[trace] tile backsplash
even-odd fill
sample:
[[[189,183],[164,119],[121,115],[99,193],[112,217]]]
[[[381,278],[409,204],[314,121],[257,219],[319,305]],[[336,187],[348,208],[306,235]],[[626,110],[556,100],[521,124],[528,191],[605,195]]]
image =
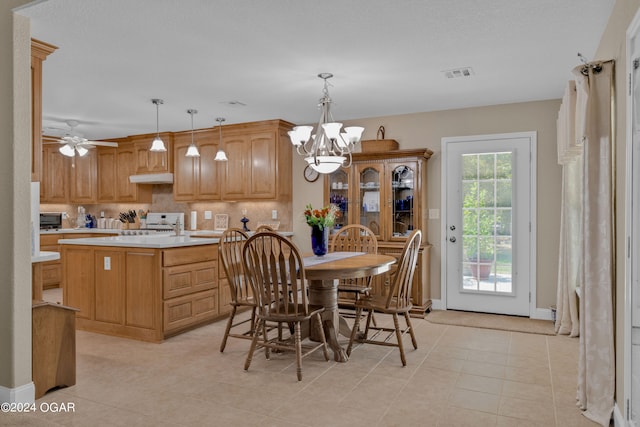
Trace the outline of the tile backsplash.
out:
[[[253,231],[259,223],[280,222],[279,231],[292,231],[293,227],[292,208],[292,202],[266,201],[243,201],[233,202],[219,201],[186,203],[182,202],[176,202],[173,197],[172,184],[153,184],[153,192],[152,203],[148,204],[125,203],[121,204],[100,204],[84,205],[87,214],[91,214],[99,218],[102,211],[106,218],[117,218],[120,211],[131,210],[147,210],[153,212],[185,212],[185,229],[191,229],[190,219],[192,210],[197,212],[197,230],[212,230],[214,226],[214,219],[216,214],[229,214],[229,227],[235,227],[242,228],[241,217],[246,208],[246,216],[249,220],[247,227]],[[76,224],[77,209],[79,205],[55,204],[41,204],[40,212],[67,212],[68,218],[62,222],[64,228],[74,228]],[[205,219],[205,211],[211,211],[212,219]],[[271,213],[276,209],[278,218],[273,221]]]

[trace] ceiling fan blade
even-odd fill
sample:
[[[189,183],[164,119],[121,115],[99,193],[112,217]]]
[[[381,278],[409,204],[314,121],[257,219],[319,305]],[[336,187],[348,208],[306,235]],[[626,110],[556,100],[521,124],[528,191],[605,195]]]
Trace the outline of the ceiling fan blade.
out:
[[[117,142],[103,141],[87,141],[86,144],[97,146],[116,147],[118,147],[118,143]]]

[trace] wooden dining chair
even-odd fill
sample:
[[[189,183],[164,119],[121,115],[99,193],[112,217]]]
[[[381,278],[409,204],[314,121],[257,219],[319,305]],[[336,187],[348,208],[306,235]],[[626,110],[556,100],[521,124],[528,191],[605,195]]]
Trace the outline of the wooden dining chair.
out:
[[[356,302],[356,315],[346,355],[350,355],[353,344],[358,332],[361,315],[365,312],[367,317],[365,329],[360,342],[388,346],[394,346],[399,348],[402,365],[406,367],[406,359],[403,344],[403,336],[408,332],[411,338],[414,349],[417,349],[417,343],[410,319],[409,313],[412,307],[411,296],[412,284],[422,237],[421,231],[416,229],[409,236],[404,246],[389,294],[385,296],[379,296],[365,295]],[[371,326],[371,318],[374,312],[389,314],[393,317],[394,328],[378,326]],[[369,335],[370,330],[389,333],[382,339],[377,339],[379,335],[374,335],[370,340]],[[406,329],[400,329],[399,314],[405,315]],[[389,340],[395,331],[396,342]]]
[[[263,334],[263,340],[261,344],[265,347],[267,360],[269,356],[269,349],[284,351],[296,351],[297,379],[302,381],[302,358],[322,347],[325,359],[329,361],[329,356],[321,317],[324,307],[311,305],[308,301],[307,283],[301,255],[294,243],[274,232],[262,232],[251,236],[246,242],[243,249],[243,265],[257,302],[257,325],[254,331],[252,343],[246,359],[244,369],[248,370],[261,333]],[[288,323],[294,326],[293,340],[283,340],[280,336],[269,338],[264,327],[265,322]],[[303,340],[301,328],[303,322],[319,329],[318,334],[322,342],[302,345]]]
[[[220,347],[220,352],[224,351],[228,337],[247,339],[252,339],[255,326],[256,304],[249,285],[246,281],[242,260],[242,247],[249,237],[245,232],[238,228],[231,228],[224,231],[220,239],[219,248],[219,252],[226,275],[230,290],[231,296],[231,312],[228,319],[225,331]],[[251,310],[251,318],[234,323],[237,310],[245,306]],[[231,333],[232,329],[250,321],[250,329],[240,333]]]
[[[378,244],[377,239],[373,231],[367,227],[359,224],[351,224],[343,227],[333,236],[330,245],[330,252],[343,251],[354,252],[377,253],[378,249]],[[372,276],[354,279],[341,279],[338,284],[338,292],[347,293],[354,296],[355,301],[359,300],[359,296],[368,294],[371,289]],[[351,301],[341,301],[344,303]]]
[[[261,232],[270,231],[268,232],[273,232],[274,230],[271,226],[263,224],[257,227],[255,231],[256,233]]]

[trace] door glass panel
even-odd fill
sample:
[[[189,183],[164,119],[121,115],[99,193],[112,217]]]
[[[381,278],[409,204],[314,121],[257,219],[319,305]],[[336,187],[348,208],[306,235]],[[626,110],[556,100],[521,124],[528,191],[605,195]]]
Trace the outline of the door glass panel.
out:
[[[393,214],[392,237],[401,237],[409,235],[414,227],[414,206],[413,201],[414,193],[415,173],[413,168],[405,165],[402,165],[395,168],[392,173],[392,204]]]
[[[360,224],[370,228],[376,235],[380,235],[380,226],[381,222],[380,217],[381,204],[380,193],[380,184],[381,180],[380,173],[376,168],[370,167],[365,167],[360,172],[359,178],[360,188],[360,210],[359,214],[360,220]]]
[[[462,214],[463,256],[462,260],[463,274],[462,290],[468,292],[513,294],[512,277],[513,266],[512,261],[512,166],[513,156],[511,152],[498,153],[462,154],[462,187],[463,195]]]
[[[329,175],[329,181],[330,195],[329,202],[339,207],[339,215],[336,219],[334,229],[337,230],[348,224],[348,209],[349,205],[348,194],[349,186],[347,173],[340,169]]]

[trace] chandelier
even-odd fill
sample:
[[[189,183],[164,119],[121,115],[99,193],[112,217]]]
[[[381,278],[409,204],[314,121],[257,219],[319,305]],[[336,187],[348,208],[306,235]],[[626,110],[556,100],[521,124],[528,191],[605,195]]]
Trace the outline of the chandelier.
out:
[[[351,165],[351,154],[355,146],[360,140],[364,128],[355,126],[345,128],[341,134],[342,123],[334,122],[330,110],[331,100],[328,90],[328,79],[334,76],[330,73],[321,73],[317,76],[324,80],[323,92],[318,105],[321,110],[321,114],[316,133],[312,134],[313,126],[295,126],[288,134],[299,155],[303,156],[309,165],[319,173],[327,174],[335,171],[342,166],[347,167]]]

